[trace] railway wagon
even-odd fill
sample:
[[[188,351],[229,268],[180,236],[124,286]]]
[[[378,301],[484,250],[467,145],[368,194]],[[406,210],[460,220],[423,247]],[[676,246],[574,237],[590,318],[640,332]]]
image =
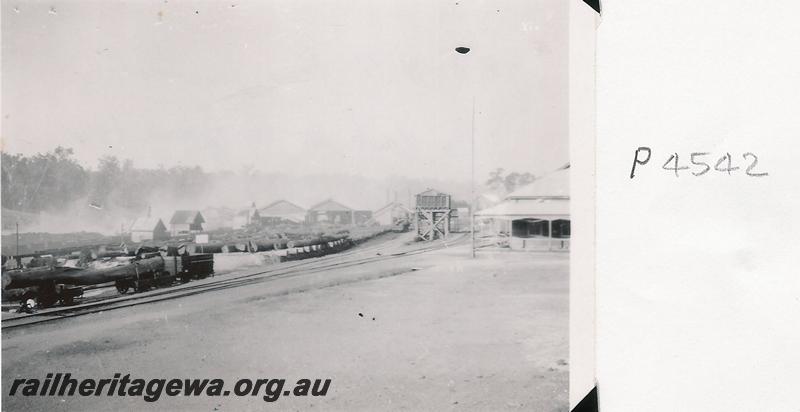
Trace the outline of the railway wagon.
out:
[[[164,257],[165,269],[170,275],[184,283],[194,279],[201,279],[214,274],[214,260],[212,252],[203,254],[188,254],[168,256]]]
[[[17,298],[24,302],[32,298],[40,307],[47,307],[59,302],[65,305],[73,304],[75,299],[82,296],[84,287],[112,283],[120,294],[128,293],[132,289],[138,293],[152,288],[172,285],[177,280],[184,282],[213,274],[213,254],[197,255],[162,256],[158,253],[145,253],[127,263],[108,268],[93,268],[45,267],[30,269],[4,271],[3,276],[3,287],[4,297]]]
[[[150,288],[171,285],[177,278],[165,270],[165,259],[160,254],[154,253],[139,259],[132,260],[130,264],[104,270],[96,279],[92,280],[87,284],[96,284],[108,282],[113,279],[118,292],[123,295],[132,289],[138,292],[149,290]],[[86,278],[81,281],[87,282]],[[112,272],[116,270],[117,274]]]
[[[164,270],[164,261],[160,254],[131,260],[127,263],[112,267],[104,268],[43,267],[28,269],[7,271],[3,273],[3,293],[13,297],[18,297],[24,302],[30,299],[36,301],[38,306],[47,307],[59,302],[66,305],[72,304],[74,300],[83,295],[83,287],[113,282],[120,293],[125,293],[131,287],[141,290],[168,283],[167,274]],[[14,292],[21,292],[20,296]]]
[[[138,292],[142,292],[154,287],[162,287],[172,285],[176,280],[185,283],[193,279],[201,279],[213,274],[213,254],[199,254],[195,255],[183,254],[176,254],[164,256],[154,253],[150,259],[160,259],[160,261],[151,261],[152,266],[137,266],[136,276],[124,278],[116,281],[115,285],[119,293],[124,294],[132,289]]]

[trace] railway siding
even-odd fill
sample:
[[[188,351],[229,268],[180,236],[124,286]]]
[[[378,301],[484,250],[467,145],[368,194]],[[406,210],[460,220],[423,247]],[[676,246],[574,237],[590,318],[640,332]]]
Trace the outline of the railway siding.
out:
[[[322,272],[329,270],[350,267],[443,249],[465,241],[467,237],[459,236],[449,240],[435,243],[408,243],[402,238],[397,241],[357,250],[298,262],[289,262],[282,264],[237,271],[225,276],[210,278],[165,289],[157,289],[152,291],[130,295],[126,295],[70,306],[49,308],[30,314],[7,314],[2,321],[3,330],[56,321],[60,319],[161,301],[248,285],[261,282]]]

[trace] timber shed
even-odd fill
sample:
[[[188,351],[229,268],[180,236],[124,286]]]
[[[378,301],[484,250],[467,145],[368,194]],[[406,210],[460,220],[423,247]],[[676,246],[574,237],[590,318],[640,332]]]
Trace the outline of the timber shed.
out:
[[[340,203],[332,199],[328,199],[313,206],[307,211],[306,222],[311,224],[323,222],[338,224],[352,224],[356,219],[355,210]]]
[[[301,223],[305,221],[307,211],[302,207],[296,204],[286,200],[279,200],[270,204],[259,210],[260,217],[263,223],[269,225],[285,223]]]

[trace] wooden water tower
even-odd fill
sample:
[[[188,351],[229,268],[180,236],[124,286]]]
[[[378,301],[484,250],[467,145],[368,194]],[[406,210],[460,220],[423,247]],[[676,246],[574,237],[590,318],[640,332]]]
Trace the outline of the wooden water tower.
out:
[[[450,221],[452,209],[451,206],[451,196],[433,189],[429,189],[416,195],[416,203],[414,220],[417,233],[417,236],[423,240],[430,241],[439,238],[445,238],[449,235]]]

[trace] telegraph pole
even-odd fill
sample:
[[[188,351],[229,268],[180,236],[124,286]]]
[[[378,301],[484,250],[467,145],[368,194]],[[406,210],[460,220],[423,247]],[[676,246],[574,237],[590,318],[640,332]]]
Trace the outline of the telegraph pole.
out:
[[[471,191],[470,214],[471,254],[472,259],[476,257],[475,250],[475,226],[474,215],[476,199],[475,192],[475,113],[475,93],[474,80],[472,83],[473,90],[472,109],[471,136]],[[460,54],[465,55],[470,52],[470,47],[456,47],[454,50]]]
[[[19,256],[19,224],[17,220],[16,225],[16,255]]]

